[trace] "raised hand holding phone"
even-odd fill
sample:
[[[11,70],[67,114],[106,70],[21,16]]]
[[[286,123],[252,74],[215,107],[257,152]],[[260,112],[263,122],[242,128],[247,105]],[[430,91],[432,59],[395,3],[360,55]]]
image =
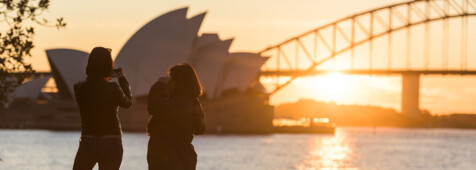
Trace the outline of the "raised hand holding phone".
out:
[[[120,66],[119,68],[113,69],[113,73],[114,77],[124,77],[124,75],[125,75],[123,70]]]

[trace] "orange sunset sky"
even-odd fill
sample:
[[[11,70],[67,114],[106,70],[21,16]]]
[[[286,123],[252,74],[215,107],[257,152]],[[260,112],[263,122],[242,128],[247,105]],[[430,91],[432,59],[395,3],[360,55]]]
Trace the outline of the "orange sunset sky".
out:
[[[49,12],[44,16],[51,17],[64,17],[67,23],[67,28],[59,31],[51,28],[37,28],[35,40],[36,44],[31,61],[38,71],[49,71],[49,67],[44,50],[54,48],[70,48],[89,52],[94,46],[103,46],[112,48],[114,58],[127,40],[141,27],[150,20],[171,10],[187,6],[189,7],[188,17],[207,11],[207,15],[198,34],[217,32],[222,39],[235,38],[230,51],[235,52],[245,51],[257,52],[271,45],[276,44],[291,37],[346,16],[365,11],[375,8],[405,1],[397,0],[293,0],[242,0],[238,1],[218,0],[177,0],[169,1],[143,0],[139,1],[121,0],[103,0],[99,1],[87,0],[52,0]],[[331,74],[325,76],[309,77],[298,79],[286,88],[272,96],[271,103],[293,102],[301,98],[310,98],[328,102],[333,101],[339,104],[349,104],[372,105],[395,108],[400,111],[401,93],[401,76],[350,76],[339,74]],[[420,107],[436,114],[455,113],[476,113],[476,77],[472,76],[421,76]],[[476,23],[476,18],[469,18],[470,22]],[[469,49],[476,44],[469,44]]]

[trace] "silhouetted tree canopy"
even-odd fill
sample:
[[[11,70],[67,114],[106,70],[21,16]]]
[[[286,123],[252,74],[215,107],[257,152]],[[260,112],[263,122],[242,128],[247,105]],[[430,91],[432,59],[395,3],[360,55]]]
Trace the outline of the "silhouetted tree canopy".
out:
[[[31,51],[34,46],[33,37],[35,33],[34,26],[56,27],[58,29],[65,27],[66,25],[62,18],[58,18],[53,22],[49,19],[43,18],[42,15],[49,8],[50,2],[49,0],[0,0],[0,108],[8,101],[8,96],[15,88],[23,83],[25,79],[31,76],[35,72],[30,63],[25,62],[25,57],[31,57]]]

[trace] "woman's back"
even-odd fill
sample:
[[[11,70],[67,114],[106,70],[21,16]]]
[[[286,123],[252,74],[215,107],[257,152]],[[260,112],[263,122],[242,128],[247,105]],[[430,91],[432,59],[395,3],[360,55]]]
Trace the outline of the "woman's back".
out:
[[[113,83],[108,82],[103,79],[87,78],[89,79],[76,83],[74,87],[75,91],[75,96],[80,109],[81,118],[82,134],[85,135],[99,136],[108,135],[121,135],[122,131],[117,114],[118,106],[128,107],[132,104],[130,91],[127,90],[123,91],[117,83],[111,82]],[[119,80],[121,84],[128,87],[126,80]]]
[[[159,87],[164,85],[159,83],[155,83],[151,89],[151,94],[150,92],[149,99],[148,110],[151,115],[151,119],[148,125],[148,132],[151,136],[158,135],[162,136],[164,135],[172,137],[191,137],[190,142],[193,138],[194,126],[194,121],[196,112],[196,108],[199,104],[196,98],[184,96],[173,96],[166,98],[161,97],[161,92],[157,92],[166,87]]]
[[[122,161],[123,152],[122,139],[122,129],[117,114],[119,106],[129,108],[132,104],[132,97],[129,85],[122,68],[113,69],[113,62],[110,52],[112,51],[103,47],[95,47],[91,52],[88,58],[88,64],[86,68],[87,79],[74,84],[74,88],[75,98],[80,110],[82,131],[78,150],[74,161],[73,170],[79,170],[92,169],[97,162],[100,170],[105,169],[118,170]],[[109,83],[113,78],[117,76],[120,86],[116,83]]]
[[[195,129],[195,121],[197,121],[197,112],[196,108],[200,107],[197,99],[190,96],[175,96],[165,97],[165,84],[158,82],[153,85],[149,94],[149,99],[148,108],[151,118],[148,124],[147,130],[150,136],[148,156],[149,165],[156,168],[150,168],[153,169],[193,169],[195,168],[197,156],[193,147],[192,142]]]
[[[150,89],[148,100],[148,110],[151,117],[147,127],[147,131],[150,136],[147,159],[149,164],[149,169],[153,170],[164,169],[175,169],[194,170],[197,162],[197,155],[192,144],[193,135],[203,133],[203,114],[198,98],[202,93],[200,83],[193,68],[187,64],[180,64],[171,68],[168,73],[171,77],[161,77]]]

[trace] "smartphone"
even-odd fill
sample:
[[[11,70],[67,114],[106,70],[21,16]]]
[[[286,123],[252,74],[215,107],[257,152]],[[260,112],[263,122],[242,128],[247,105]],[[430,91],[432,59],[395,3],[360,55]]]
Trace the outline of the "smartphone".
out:
[[[119,77],[120,73],[120,69],[113,69],[113,77]]]

